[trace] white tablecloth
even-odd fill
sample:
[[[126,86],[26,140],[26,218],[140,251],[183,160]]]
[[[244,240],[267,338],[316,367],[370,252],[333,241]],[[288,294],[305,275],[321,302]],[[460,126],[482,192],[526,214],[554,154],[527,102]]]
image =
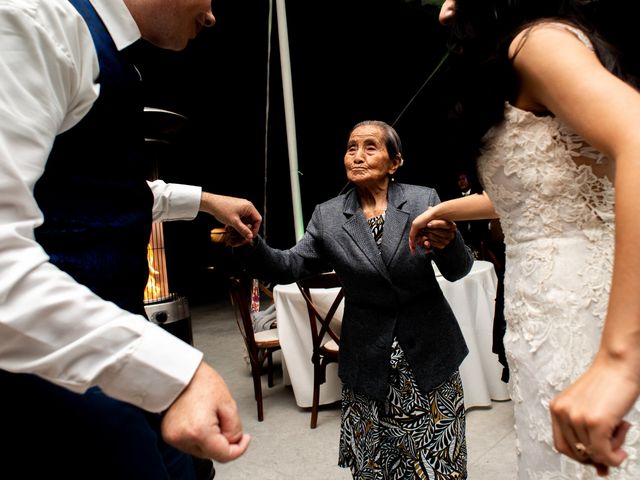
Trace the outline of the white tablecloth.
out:
[[[506,386],[500,379],[502,367],[492,350],[492,331],[497,283],[497,279],[492,263],[483,261],[476,261],[470,273],[465,277],[455,282],[449,282],[441,276],[436,277],[459,323],[469,349],[469,354],[462,363],[460,371],[465,394],[465,407],[488,406],[492,400],[505,400],[509,398]],[[285,369],[285,381],[291,384],[297,405],[301,407],[310,407],[312,402],[313,384],[313,369],[311,361],[312,348],[308,314],[304,300],[295,284],[276,285],[273,291],[276,308],[278,329]],[[321,386],[320,404],[333,403],[341,399],[341,383],[338,377],[336,364],[328,364],[327,369],[327,382]],[[322,314],[327,311],[335,296],[336,289],[312,290],[312,295]],[[341,306],[336,313],[336,318],[341,319],[343,312]]]

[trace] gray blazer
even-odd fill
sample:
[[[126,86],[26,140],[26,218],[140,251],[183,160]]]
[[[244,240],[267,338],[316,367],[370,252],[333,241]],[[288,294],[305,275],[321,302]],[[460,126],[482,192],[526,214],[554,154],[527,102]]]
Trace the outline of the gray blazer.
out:
[[[458,367],[468,352],[461,330],[437,282],[431,264],[433,259],[443,276],[452,281],[465,276],[472,267],[473,259],[460,234],[446,247],[429,255],[419,250],[415,256],[410,253],[408,239],[411,221],[430,206],[440,202],[435,189],[413,185],[390,183],[381,248],[376,245],[359,203],[355,188],[316,207],[303,238],[290,250],[271,249],[260,237],[255,240],[254,247],[241,247],[234,250],[251,276],[278,283],[289,283],[318,273],[335,270],[344,288],[345,303],[340,342],[339,374],[343,383],[354,390],[382,400],[386,395],[392,340],[397,337],[422,391],[426,393],[447,379]]]

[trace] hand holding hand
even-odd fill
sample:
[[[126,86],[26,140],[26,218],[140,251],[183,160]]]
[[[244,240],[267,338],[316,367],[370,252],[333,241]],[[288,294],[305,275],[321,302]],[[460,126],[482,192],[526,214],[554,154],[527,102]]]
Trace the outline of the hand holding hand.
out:
[[[631,425],[622,419],[631,408],[640,394],[637,379],[637,373],[629,372],[625,366],[601,352],[587,372],[551,402],[550,406],[555,446],[558,451],[580,462],[593,465],[601,477],[607,475],[610,466],[619,466],[628,455],[621,446]]]
[[[454,222],[446,220],[432,220],[427,224],[427,228],[423,229],[423,234],[425,238],[422,243],[426,249],[431,250],[434,248],[439,249],[445,248],[456,236],[457,225]]]
[[[201,201],[200,210],[207,212],[214,216],[220,222],[233,228],[247,241],[251,241],[257,234],[261,225],[262,217],[251,202],[245,199],[213,194],[203,191]]]
[[[201,458],[211,458],[220,462],[228,462],[241,456],[247,450],[251,437],[243,432],[236,405],[222,377],[206,363],[201,363],[190,383],[165,413],[161,427],[162,435],[166,442],[183,451]]]
[[[498,218],[498,215],[494,208],[493,204],[484,191],[482,194],[473,194],[465,197],[449,200],[430,207],[424,212],[414,219],[411,228],[409,236],[409,247],[412,253],[415,253],[416,246],[421,245],[428,249],[433,246],[437,248],[442,244],[437,237],[429,234],[429,228],[436,228],[437,224],[430,223],[435,220],[449,220],[449,230],[454,220],[473,220]]]
[[[409,246],[411,253],[415,254],[416,249],[418,245],[423,246],[430,252],[430,242],[429,242],[427,225],[434,219],[434,212],[433,207],[430,207],[413,220],[409,235]]]
[[[225,226],[225,235],[224,242],[226,246],[231,247],[236,247],[252,243],[252,240],[248,240],[243,237],[238,231],[233,228],[229,226]]]
[[[416,247],[423,246],[428,254],[434,248],[441,249],[447,246],[455,237],[457,228],[455,223],[451,221],[442,219],[437,219],[436,215],[437,209],[430,207],[415,219],[413,220],[409,236],[409,247],[412,253],[415,253]]]

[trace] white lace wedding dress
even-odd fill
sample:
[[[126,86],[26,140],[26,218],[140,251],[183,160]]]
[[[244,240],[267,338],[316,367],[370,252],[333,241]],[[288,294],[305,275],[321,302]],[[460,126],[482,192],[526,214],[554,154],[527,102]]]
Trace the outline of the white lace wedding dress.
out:
[[[551,399],[576,379],[587,369],[598,347],[607,308],[612,269],[614,240],[614,211],[613,164],[554,117],[540,117],[507,104],[505,122],[489,131],[486,144],[478,165],[480,177],[499,214],[506,244],[505,307],[507,330],[504,341],[511,374],[510,388],[515,410],[519,480],[571,480],[596,479],[595,471],[557,453],[554,448],[548,405]],[[637,404],[628,418],[635,425],[628,434],[626,448],[630,455],[621,468],[612,469],[610,479],[639,480],[640,476],[638,461],[639,435],[638,431],[639,409]]]

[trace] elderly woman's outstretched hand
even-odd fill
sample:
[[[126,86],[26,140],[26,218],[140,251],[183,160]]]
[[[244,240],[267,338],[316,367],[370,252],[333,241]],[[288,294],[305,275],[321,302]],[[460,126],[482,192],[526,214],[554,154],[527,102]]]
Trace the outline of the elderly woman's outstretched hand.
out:
[[[233,197],[202,192],[200,211],[206,212],[212,215],[220,222],[231,227],[237,231],[240,236],[250,242],[257,234],[261,225],[262,217],[254,206],[249,200]]]
[[[435,220],[431,220],[423,230],[424,239],[421,244],[429,251],[436,249],[444,249],[456,236],[457,227],[455,223],[448,220],[439,219]]]
[[[253,243],[253,239],[247,239],[240,234],[236,229],[226,224],[225,229],[224,240],[224,244],[229,247],[237,247],[245,245],[249,245]]]

